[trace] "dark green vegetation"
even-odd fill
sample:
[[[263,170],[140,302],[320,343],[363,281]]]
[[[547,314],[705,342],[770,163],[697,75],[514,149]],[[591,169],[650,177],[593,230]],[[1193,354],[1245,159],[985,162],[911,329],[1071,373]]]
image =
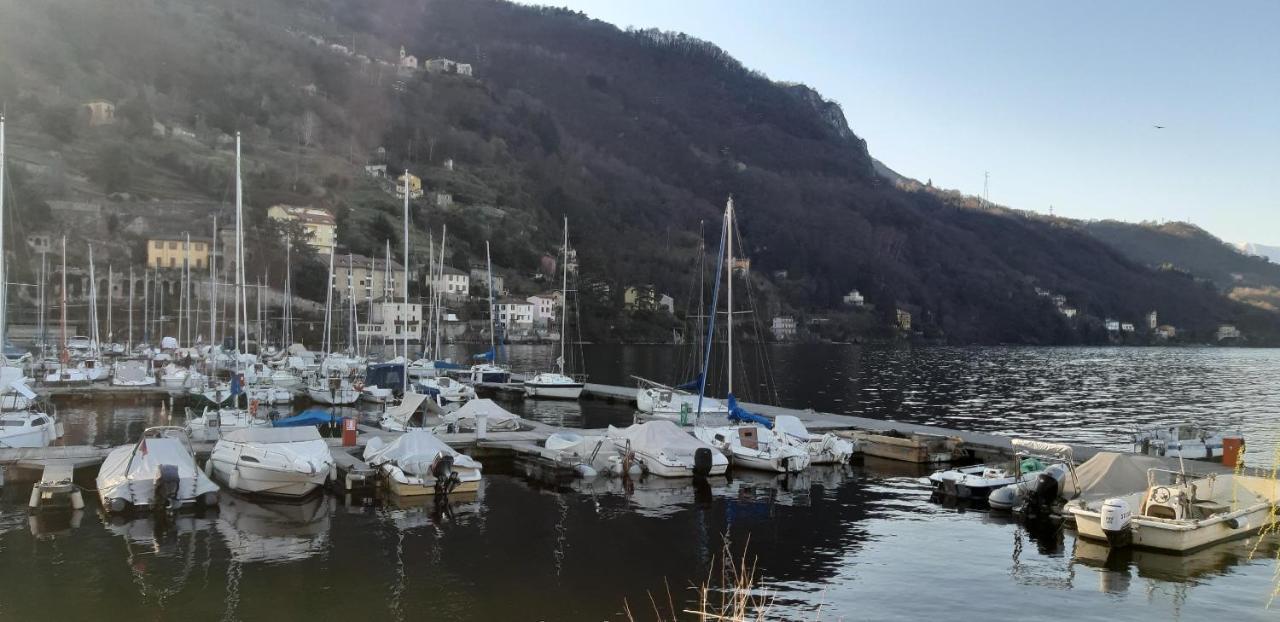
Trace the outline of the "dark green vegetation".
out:
[[[589,311],[588,339],[640,338],[668,334],[667,324],[635,317],[605,322],[628,284],[650,284],[677,297],[690,290],[701,222],[711,245],[723,203],[732,194],[739,205],[743,241],[768,314],[825,315],[853,287],[865,294],[878,330],[830,330],[838,338],[885,333],[899,307],[911,312],[917,332],[958,342],[1070,343],[1104,341],[1103,317],[1137,323],[1151,309],[1190,338],[1207,340],[1220,323],[1236,323],[1254,343],[1274,343],[1280,333],[1280,316],[1226,298],[1216,275],[1155,269],[1144,256],[1106,244],[1079,223],[1000,210],[976,209],[938,193],[906,191],[876,174],[865,143],[848,128],[839,107],[805,86],[780,84],[748,69],[710,43],[671,33],[627,31],[562,10],[530,8],[489,0],[271,0],[201,3],[190,0],[50,0],[22,3],[6,0],[0,25],[0,93],[15,120],[17,157],[40,163],[55,151],[62,168],[31,182],[45,198],[126,192],[135,198],[180,196],[222,200],[231,197],[229,136],[239,130],[246,139],[248,201],[256,213],[276,202],[323,205],[338,211],[341,242],[358,252],[379,255],[386,239],[398,240],[400,204],[362,171],[365,164],[385,162],[392,173],[407,168],[422,176],[428,192],[448,192],[454,203],[414,202],[415,248],[426,249],[426,227],[449,226],[448,262],[459,268],[483,259],[483,241],[491,240],[494,262],[516,277],[536,273],[542,255],[556,255],[560,217],[569,216],[585,282],[607,282],[610,294]],[[401,45],[421,59],[444,57],[473,65],[474,78],[447,73],[406,72],[330,48],[330,43],[395,63]],[[117,103],[117,124],[93,129],[77,121],[78,103],[99,98]],[[1081,317],[1069,321],[1037,288],[1065,296]],[[192,132],[192,139],[154,136],[153,120]],[[279,232],[254,228],[264,254]]]

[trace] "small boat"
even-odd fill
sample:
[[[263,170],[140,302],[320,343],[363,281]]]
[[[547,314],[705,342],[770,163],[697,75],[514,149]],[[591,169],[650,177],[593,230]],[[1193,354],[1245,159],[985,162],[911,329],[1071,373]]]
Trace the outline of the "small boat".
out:
[[[467,372],[467,376],[472,384],[486,383],[491,384],[506,384],[510,382],[511,378],[511,372],[503,367],[490,363],[480,363],[472,366]]]
[[[1190,422],[1142,431],[1134,434],[1133,442],[1135,453],[1165,457],[1178,457],[1187,459],[1220,460],[1223,456],[1225,434],[1205,429]]]
[[[343,375],[331,374],[326,378],[317,377],[307,385],[307,395],[314,402],[327,405],[353,405],[360,399],[360,392],[355,389],[353,384]]]
[[[0,448],[34,448],[47,447],[62,436],[61,426],[54,416],[41,411],[46,409],[0,412]]]
[[[149,361],[136,359],[128,359],[115,361],[112,366],[111,382],[112,386],[144,387],[157,385],[157,379],[151,371]]]
[[[371,438],[365,448],[363,459],[372,466],[378,468],[389,491],[398,496],[438,495],[456,492],[473,492],[478,490],[482,477],[482,465],[477,461],[454,450],[427,430],[415,427],[389,443],[384,443],[380,437]]]
[[[637,408],[642,412],[661,418],[677,421],[683,419],[686,425],[692,425],[694,416],[699,410],[699,395],[682,389],[665,386],[645,380],[648,386],[643,386],[637,390]],[[703,396],[701,400],[701,412],[705,415],[728,415],[729,408],[722,402],[713,398]]]
[[[246,388],[246,394],[251,403],[256,401],[259,405],[279,405],[292,403],[294,395],[292,391],[288,389],[269,385],[252,385]]]
[[[1058,513],[1062,504],[1079,496],[1082,487],[1074,463],[1074,451],[1069,445],[1014,438],[1011,443],[1014,454],[1013,463],[1021,465],[1027,458],[1033,457],[1046,466],[1033,477],[1019,477],[1015,482],[993,489],[987,497],[988,506],[993,510],[1012,511],[1032,519],[1049,517]]]
[[[303,497],[312,493],[327,481],[336,477],[334,461],[327,444],[314,426],[295,427],[257,427],[243,428],[224,434],[215,445],[205,468],[209,475],[237,492],[288,497]]]
[[[427,399],[427,395],[411,392],[404,395],[398,404],[387,405],[380,419],[380,425],[384,430],[400,432],[406,431],[413,423],[414,416],[418,414],[423,404]]]
[[[252,410],[230,407],[215,408],[205,407],[200,414],[196,414],[190,408],[186,408],[186,431],[192,440],[201,441],[217,441],[224,435],[237,430],[257,426],[271,426],[270,420],[257,417],[257,413]]]
[[[928,479],[935,493],[961,499],[969,499],[986,501],[994,490],[1023,481],[1032,481],[1047,467],[1036,457],[1026,457],[1019,460],[1016,469],[1012,465],[990,464],[973,465],[932,473]]]
[[[830,464],[843,464],[849,462],[857,450],[853,442],[841,438],[833,433],[815,434],[809,432],[800,419],[792,415],[777,415],[774,419],[774,434],[782,437],[786,442],[803,449],[808,453],[811,465]]]
[[[163,367],[159,380],[160,386],[167,389],[176,389],[189,388],[193,386],[192,379],[192,372],[186,368],[180,367],[173,363],[169,363]]]
[[[362,385],[358,382],[355,386],[360,390],[361,394],[360,399],[366,402],[380,404],[389,402],[394,399],[394,392],[391,388],[374,385]]]
[[[460,408],[441,416],[441,423],[433,429],[436,433],[506,431],[518,431],[522,425],[520,417],[502,408],[491,399],[476,399],[468,402]]]
[[[578,400],[586,384],[561,373],[545,372],[539,373],[524,381],[523,386],[525,392],[529,397],[574,400]]]
[[[606,435],[613,443],[618,454],[625,459],[637,459],[647,471],[661,477],[683,477],[723,475],[727,470],[729,461],[722,453],[712,446],[683,431],[673,422],[665,420],[655,420],[620,428],[609,426]]]
[[[445,376],[438,376],[431,378],[426,378],[417,383],[414,388],[418,392],[430,396],[441,406],[448,403],[460,403],[475,399],[477,394],[474,387]]]
[[[218,486],[197,467],[194,454],[184,429],[170,426],[146,428],[137,444],[116,447],[106,457],[95,481],[104,510],[113,513],[121,513],[133,509],[175,510],[198,504],[208,507],[216,507]]]
[[[87,384],[91,381],[85,372],[79,365],[75,365],[58,363],[46,364],[47,371],[42,383],[49,385],[80,385]]]
[[[1147,489],[1123,496],[1104,499],[1100,502],[1068,504],[1067,509],[1075,518],[1077,531],[1081,537],[1106,542],[1113,549],[1131,546],[1178,552],[1194,551],[1217,543],[1250,535],[1272,523],[1274,509],[1280,501],[1280,482],[1268,478],[1234,474],[1197,476],[1161,469],[1148,469]]]
[[[693,436],[723,452],[735,467],[781,473],[794,473],[802,471],[810,465],[810,458],[807,450],[792,445],[776,435],[766,425],[742,425],[738,426],[710,427],[693,427]]]

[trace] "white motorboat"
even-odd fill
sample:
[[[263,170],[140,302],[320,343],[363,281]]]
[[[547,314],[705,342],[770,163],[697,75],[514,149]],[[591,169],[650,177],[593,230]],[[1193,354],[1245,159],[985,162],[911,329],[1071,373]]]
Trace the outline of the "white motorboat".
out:
[[[117,360],[112,366],[111,385],[116,386],[143,387],[157,385],[157,380],[151,370],[149,361],[135,359]]]
[[[680,477],[722,475],[727,471],[729,461],[722,453],[712,446],[684,432],[671,421],[655,420],[636,424],[624,428],[609,427],[606,435],[613,443],[617,452],[625,458],[638,459],[647,471],[662,477]]]
[[[374,385],[360,385],[355,385],[360,389],[361,395],[360,399],[366,402],[381,404],[391,402],[394,398],[394,392],[391,388],[381,387]]]
[[[1021,465],[1026,458],[1033,457],[1046,466],[1032,478],[1021,478],[1010,484],[994,489],[987,497],[988,506],[994,510],[1008,510],[1018,512],[1029,518],[1044,518],[1055,514],[1062,503],[1074,499],[1080,494],[1081,486],[1075,467],[1073,449],[1069,445],[1022,439],[1012,439],[1011,443],[1014,454],[1014,463]]]
[[[38,410],[25,410],[0,413],[0,448],[35,448],[46,447],[62,436],[61,425],[57,423],[55,416]]]
[[[1134,453],[1166,457],[1178,457],[1188,459],[1219,460],[1223,457],[1223,440],[1225,435],[1219,432],[1208,430],[1192,423],[1184,423],[1134,433]]]
[[[1034,457],[1025,457],[1020,460],[1016,470],[1012,465],[988,464],[974,465],[933,472],[928,479],[935,493],[951,497],[986,501],[996,489],[1022,482],[1027,483],[1034,481],[1046,467],[1040,460]]]
[[[179,427],[165,426],[148,428],[136,444],[117,447],[111,451],[103,462],[96,480],[96,485],[104,510],[114,513],[146,508],[174,510],[199,503],[206,507],[216,506],[218,486],[197,467],[194,454],[185,431]]]
[[[226,434],[245,428],[272,425],[268,419],[256,417],[256,413],[243,409],[230,407],[218,408],[205,407],[200,414],[196,414],[190,408],[186,409],[187,421],[186,430],[192,440],[201,441],[216,441]]]
[[[413,422],[413,418],[419,411],[423,403],[427,400],[427,395],[411,392],[404,395],[400,403],[387,406],[381,416],[380,425],[384,430],[400,432],[406,431]]]
[[[307,395],[314,402],[326,405],[353,405],[359,400],[361,394],[345,376],[335,374],[324,378],[317,377],[307,384]]]
[[[378,469],[389,491],[396,496],[413,496],[478,491],[482,477],[482,465],[477,461],[454,450],[427,430],[415,427],[389,443],[384,443],[380,437],[371,438],[366,446],[363,457],[366,462]]]
[[[89,383],[90,379],[83,369],[78,365],[56,363],[47,371],[42,383],[48,385],[80,385]]]
[[[93,349],[94,343],[90,337],[81,335],[77,335],[67,338],[65,347],[75,353],[86,353]]]
[[[468,402],[460,408],[442,415],[440,424],[433,429],[436,433],[501,431],[518,431],[522,425],[520,417],[502,408],[491,399],[476,399]]]
[[[174,390],[194,387],[204,383],[196,380],[203,381],[203,377],[187,368],[181,367],[173,363],[169,363],[162,368],[159,378],[159,385],[164,388]]]
[[[86,358],[79,361],[78,365],[85,377],[90,382],[95,382],[108,379],[110,368],[104,365],[102,361],[96,358]]]
[[[464,402],[475,399],[477,394],[474,387],[447,376],[438,376],[423,379],[414,386],[417,391],[431,397],[440,405]]]
[[[1270,478],[1231,474],[1194,477],[1180,472],[1149,468],[1146,489],[1125,495],[1092,502],[1071,502],[1066,508],[1075,518],[1077,531],[1081,537],[1106,542],[1113,548],[1132,546],[1178,552],[1192,551],[1218,543],[1252,534],[1272,523],[1275,509],[1280,500],[1280,483]]]
[[[281,388],[291,390],[302,388],[303,383],[301,378],[293,373],[285,369],[275,369],[269,374],[268,379],[270,385],[277,388]]]
[[[579,399],[585,385],[584,383],[562,373],[545,372],[539,373],[524,381],[523,385],[525,393],[530,397],[575,400]]]
[[[237,492],[288,497],[303,497],[315,491],[328,480],[336,477],[334,461],[327,444],[314,426],[280,428],[270,427],[252,427],[240,429],[224,434],[215,445],[205,468],[211,477]]]
[[[681,422],[685,425],[692,425],[699,410],[699,395],[670,387],[655,385],[638,388],[637,397],[637,409],[655,417]],[[701,400],[701,411],[703,415],[728,415],[728,407],[722,402],[716,399],[703,396]]]
[[[811,465],[828,464],[843,464],[849,462],[856,451],[854,443],[829,432],[822,434],[814,434],[809,432],[800,419],[792,415],[777,415],[774,419],[774,434],[789,443],[805,450],[809,454]]]
[[[294,396],[292,391],[288,389],[267,385],[255,385],[247,388],[245,392],[251,402],[256,402],[261,405],[279,405],[292,403]]]
[[[720,450],[735,467],[782,473],[794,473],[802,471],[810,465],[810,457],[807,449],[791,445],[763,425],[737,425],[735,426],[711,427],[698,426],[693,428],[694,437]]]

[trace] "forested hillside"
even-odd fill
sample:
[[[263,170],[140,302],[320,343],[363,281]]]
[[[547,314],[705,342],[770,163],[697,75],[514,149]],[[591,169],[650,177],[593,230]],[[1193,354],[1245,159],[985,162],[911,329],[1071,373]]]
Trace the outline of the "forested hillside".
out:
[[[536,272],[543,254],[555,254],[561,216],[569,216],[584,280],[610,285],[590,330],[595,339],[619,338],[623,323],[608,320],[626,285],[647,284],[680,296],[689,290],[702,221],[711,244],[722,204],[732,194],[739,208],[743,239],[767,310],[809,316],[825,314],[855,287],[865,295],[882,325],[889,325],[899,307],[912,313],[915,330],[956,342],[1072,343],[1107,339],[1098,327],[1104,317],[1136,322],[1147,311],[1205,340],[1220,323],[1237,323],[1256,344],[1280,335],[1280,316],[1230,300],[1217,288],[1182,272],[1155,269],[1104,244],[1076,223],[966,207],[931,193],[904,191],[875,173],[867,145],[849,128],[839,107],[808,87],[774,81],[745,67],[713,44],[670,32],[628,31],[569,12],[484,0],[267,0],[201,3],[190,0],[45,0],[33,2],[0,1],[0,92],[13,122],[13,153],[30,171],[19,175],[26,209],[39,211],[39,201],[128,193],[131,199],[190,197],[226,200],[231,187],[227,137],[241,131],[249,161],[246,185],[251,209],[261,213],[272,202],[324,205],[338,211],[340,242],[358,252],[376,255],[399,226],[399,204],[363,167],[384,162],[393,174],[406,168],[423,177],[428,194],[414,204],[414,230],[424,248],[427,228],[449,225],[449,263],[462,268],[483,257],[483,241],[491,240],[495,263],[521,275]],[[396,68],[401,46],[421,60],[446,58],[472,66],[472,75]],[[97,98],[116,103],[117,124],[89,129],[78,123],[79,105]],[[1064,296],[1080,315],[1069,319],[1039,290]],[[264,258],[281,232],[256,228]],[[174,125],[194,136],[175,141]]]

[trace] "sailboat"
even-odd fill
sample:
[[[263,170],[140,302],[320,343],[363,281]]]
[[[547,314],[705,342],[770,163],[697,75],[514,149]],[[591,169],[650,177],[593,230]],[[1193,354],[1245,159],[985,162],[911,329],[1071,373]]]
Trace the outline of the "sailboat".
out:
[[[66,243],[65,234],[62,238],[62,250],[60,302],[60,347],[58,360],[46,374],[44,380],[44,384],[61,385],[85,384],[90,381],[84,371],[77,366],[73,366],[68,342],[66,325],[67,317]]]
[[[566,217],[564,223],[564,235],[562,277],[560,349],[560,354],[556,361],[559,371],[538,373],[524,382],[524,389],[527,396],[575,400],[579,399],[584,387],[583,379],[568,376],[565,372],[568,353],[567,346],[567,320],[568,316],[567,283],[569,257],[568,234],[568,222]]]
[[[0,447],[46,447],[61,435],[61,427],[56,421],[55,416],[30,407],[37,397],[26,385],[23,371],[19,368],[0,364],[0,396],[11,392],[17,395],[14,400],[16,406],[19,396],[25,400],[26,407],[13,411],[0,413]],[[5,127],[4,117],[0,114],[0,343],[6,335],[7,305],[7,276],[4,243]]]
[[[705,395],[707,372],[709,365],[720,279],[724,277],[727,287],[726,325],[727,335],[727,378],[729,417],[731,425],[714,427],[695,425],[693,432],[695,437],[719,449],[738,467],[785,473],[798,472],[808,467],[811,459],[809,452],[788,442],[785,434],[774,434],[772,421],[749,412],[739,406],[733,393],[733,241],[735,233],[733,201],[731,197],[726,205],[721,241],[722,254],[718,260],[717,280],[709,315],[708,334],[699,389],[699,398]],[[701,423],[701,407],[695,414],[695,422]]]
[[[324,333],[322,350],[325,357],[320,369],[308,379],[306,389],[308,397],[314,402],[327,405],[352,405],[360,398],[360,392],[353,385],[348,377],[350,372],[345,357],[335,356],[332,352],[331,333],[333,316],[332,312],[334,251],[331,247],[329,261],[329,287],[327,291]]]
[[[440,329],[440,319],[444,298],[444,289],[433,285],[444,281],[444,263],[447,240],[447,228],[442,228],[441,245],[438,262],[431,270],[432,274],[428,281],[433,284],[431,295],[431,311],[428,317],[428,328],[426,338],[434,358],[423,363],[429,365],[430,373],[421,375],[413,387],[415,391],[431,396],[439,407],[452,403],[464,403],[477,398],[475,388],[438,372],[447,368],[451,364],[440,360],[439,354],[441,350]],[[419,372],[427,368],[419,366]],[[430,254],[435,255],[433,248]]]
[[[510,372],[496,363],[497,355],[496,322],[496,308],[494,302],[492,267],[488,240],[486,243],[486,257],[489,304],[490,334],[490,349],[486,352],[472,357],[486,362],[474,364],[469,371],[469,375],[471,383],[486,383],[505,384],[510,381]]]

